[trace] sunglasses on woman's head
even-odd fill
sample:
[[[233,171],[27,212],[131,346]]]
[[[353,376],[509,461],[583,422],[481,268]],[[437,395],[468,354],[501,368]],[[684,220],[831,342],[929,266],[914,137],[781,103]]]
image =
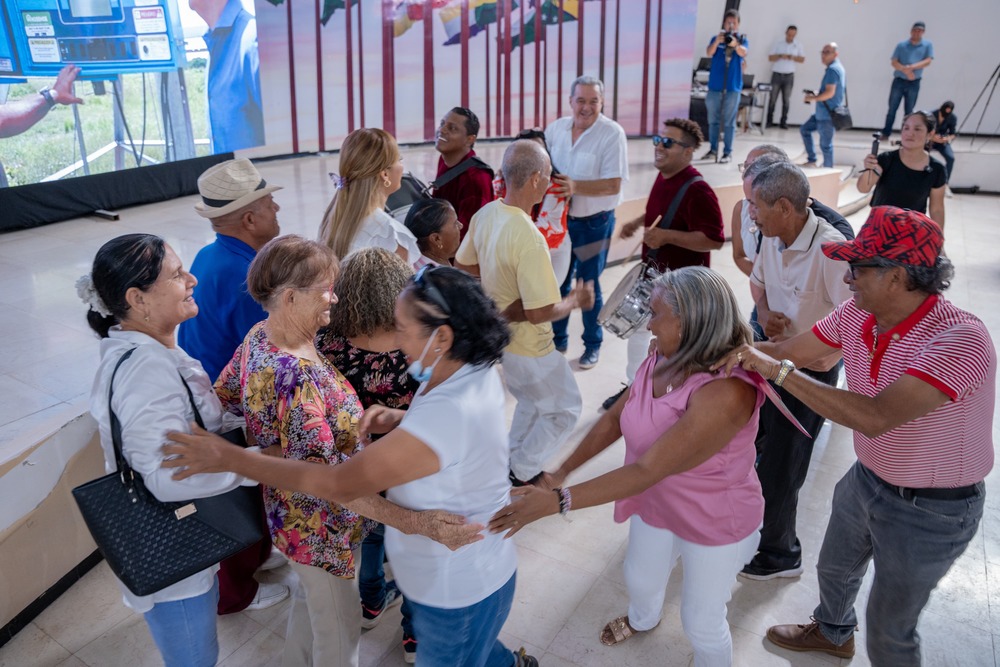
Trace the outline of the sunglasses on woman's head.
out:
[[[443,311],[446,315],[450,316],[451,312],[450,308],[441,291],[431,282],[430,277],[433,272],[440,267],[426,265],[420,268],[414,277],[414,284],[425,292],[431,302]]]

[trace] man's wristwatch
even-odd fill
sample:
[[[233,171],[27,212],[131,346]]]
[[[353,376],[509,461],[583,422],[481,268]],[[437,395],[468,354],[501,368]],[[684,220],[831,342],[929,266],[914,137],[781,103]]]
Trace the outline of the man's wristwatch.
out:
[[[50,88],[46,87],[38,91],[40,95],[44,98],[47,103],[49,108],[51,108],[56,105],[56,101],[53,96]]]
[[[787,359],[785,359],[780,362],[780,368],[777,376],[773,383],[780,388],[788,375],[795,370],[795,366],[793,362]]]

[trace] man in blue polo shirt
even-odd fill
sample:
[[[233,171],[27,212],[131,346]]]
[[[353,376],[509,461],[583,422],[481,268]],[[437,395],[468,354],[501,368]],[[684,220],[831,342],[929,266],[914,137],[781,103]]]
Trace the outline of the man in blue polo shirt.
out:
[[[710,150],[703,158],[725,163],[730,161],[740,98],[743,85],[743,64],[748,52],[748,41],[746,35],[738,33],[740,21],[739,12],[731,8],[725,12],[722,29],[712,40],[706,50],[706,55],[712,59],[708,85],[709,91],[706,98],[706,107],[709,123],[709,138]],[[723,127],[724,139],[724,150],[720,159],[717,152],[720,129],[720,123]]]
[[[923,39],[926,23],[919,21],[912,25],[910,38],[897,44],[891,59],[892,66],[895,70],[889,98],[888,110],[881,138],[882,141],[887,141],[891,134],[897,111],[902,100],[904,107],[904,115],[908,115],[914,110],[918,96],[923,70],[931,64],[934,57],[933,44],[928,40]]]
[[[826,68],[819,92],[815,94],[806,94],[804,101],[808,103],[816,103],[815,112],[799,129],[804,142],[808,160],[803,166],[809,168],[816,167],[817,156],[814,146],[812,134],[818,130],[820,149],[823,155],[823,166],[829,168],[834,167],[833,154],[833,139],[835,132],[830,111],[844,103],[846,91],[846,77],[844,69],[838,58],[839,53],[837,44],[832,42],[825,45],[821,52],[821,60]]]
[[[200,250],[189,270],[198,279],[193,296],[199,308],[197,316],[182,323],[179,328],[178,345],[201,363],[213,382],[229,362],[251,327],[267,317],[266,312],[249,295],[246,285],[247,270],[258,251],[281,231],[276,217],[279,207],[272,195],[280,186],[268,185],[248,158],[224,161],[210,168],[199,177],[198,184],[201,200],[195,207],[196,212],[210,221],[217,240]],[[251,609],[262,609],[282,601],[290,593],[286,585],[275,583],[258,584],[253,575],[259,568],[271,569],[284,563],[280,558],[269,559],[271,543],[269,537],[220,563],[218,614],[226,614]]]

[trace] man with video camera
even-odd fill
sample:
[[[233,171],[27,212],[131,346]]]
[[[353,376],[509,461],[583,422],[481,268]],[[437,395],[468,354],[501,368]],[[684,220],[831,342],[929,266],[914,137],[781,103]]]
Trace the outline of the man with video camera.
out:
[[[722,29],[712,40],[706,50],[706,56],[712,58],[708,85],[709,91],[706,98],[706,106],[709,122],[709,138],[710,150],[703,158],[725,163],[730,161],[738,109],[743,83],[743,64],[748,52],[747,36],[739,33],[740,17],[739,12],[734,9],[730,9],[725,12]],[[718,147],[720,122],[723,126],[724,138],[724,147],[722,157],[718,157]]]
[[[832,42],[825,45],[821,52],[821,59],[826,68],[819,92],[805,91],[805,104],[817,102],[815,112],[799,129],[806,149],[808,162],[801,166],[812,168],[817,166],[817,159],[812,134],[818,130],[820,147],[823,157],[823,166],[829,168],[834,167],[833,152],[833,141],[835,130],[831,116],[831,110],[836,109],[844,103],[846,91],[846,77],[844,69],[838,58],[839,49],[836,43]]]

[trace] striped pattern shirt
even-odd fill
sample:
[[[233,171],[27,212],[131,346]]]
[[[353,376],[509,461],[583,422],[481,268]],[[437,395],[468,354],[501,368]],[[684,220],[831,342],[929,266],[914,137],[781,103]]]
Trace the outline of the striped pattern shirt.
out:
[[[855,451],[860,462],[890,484],[915,488],[945,488],[965,486],[981,481],[992,468],[994,458],[992,436],[996,370],[996,351],[985,326],[977,317],[932,294],[906,320],[878,336],[874,316],[858,308],[851,298],[813,327],[813,331],[825,344],[842,349],[849,391],[873,397],[905,374],[921,379],[947,395],[950,400],[928,413],[874,438],[854,432]]]

